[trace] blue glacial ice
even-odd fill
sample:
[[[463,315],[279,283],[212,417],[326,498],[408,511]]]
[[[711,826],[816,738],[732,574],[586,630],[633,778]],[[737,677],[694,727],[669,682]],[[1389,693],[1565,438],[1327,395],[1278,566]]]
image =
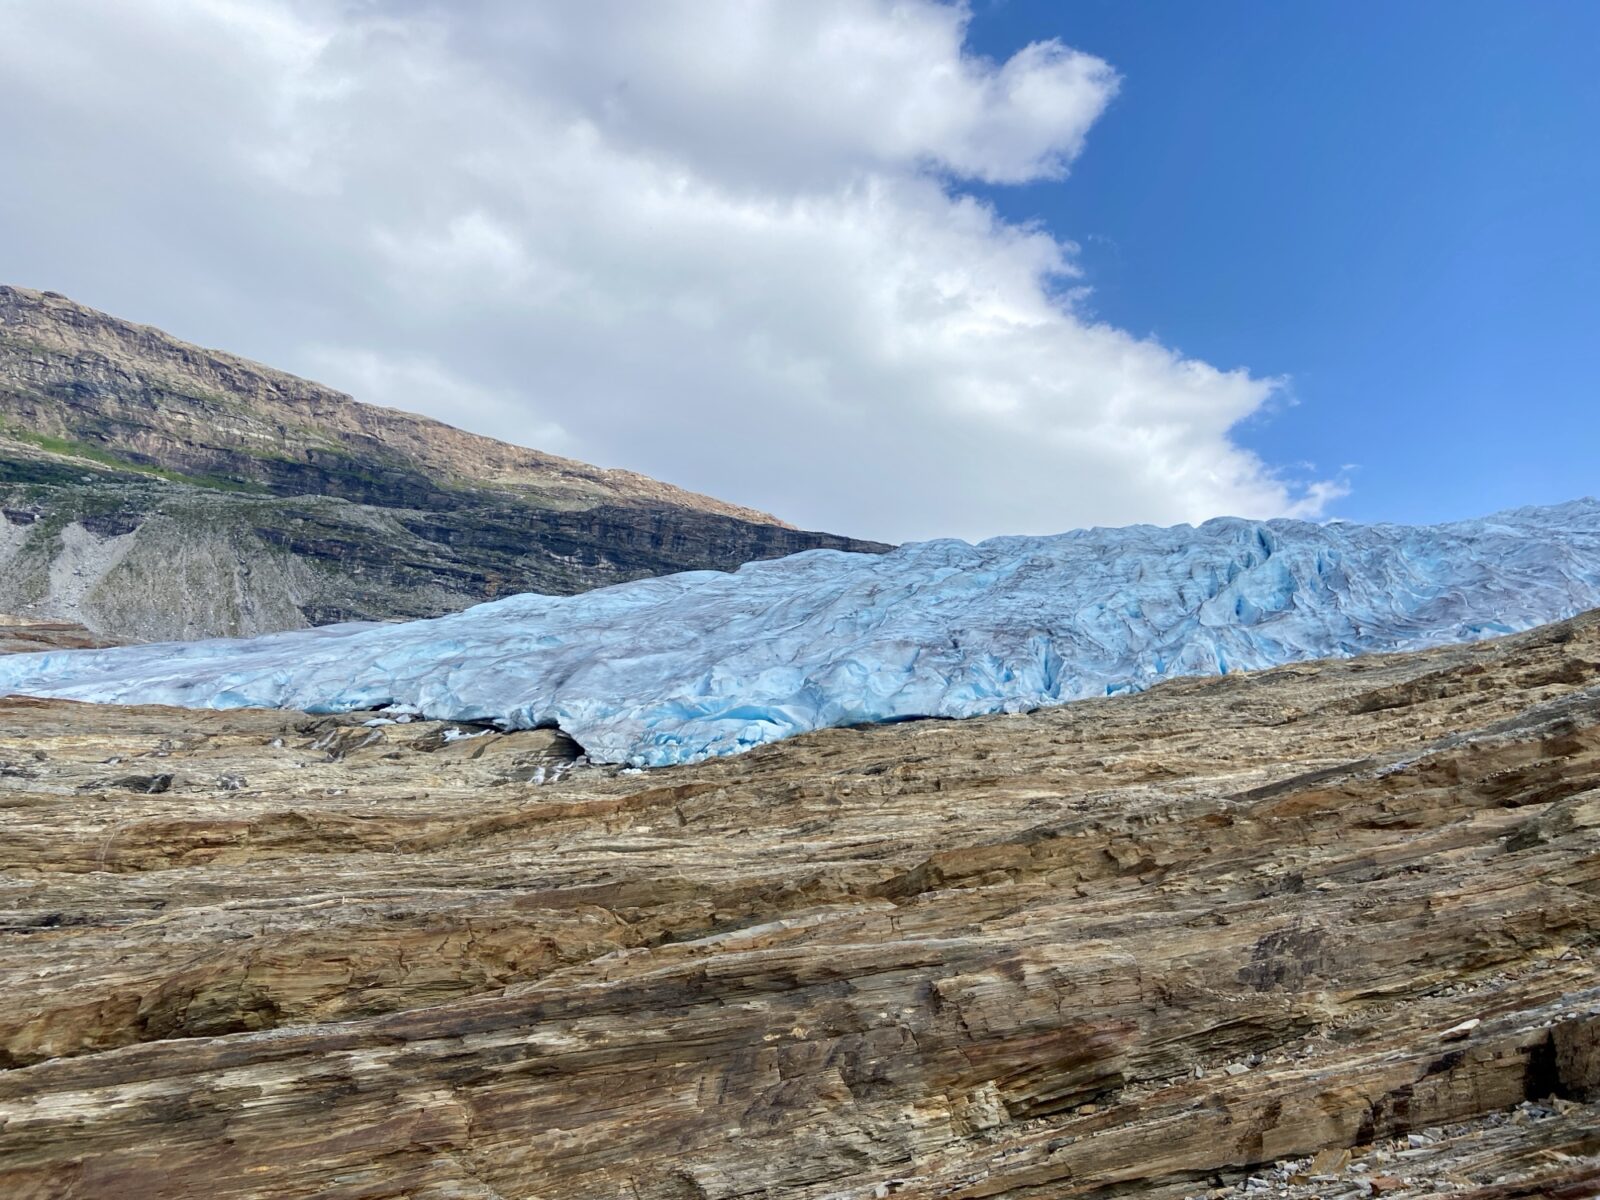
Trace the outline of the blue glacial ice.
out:
[[[220,708],[261,705],[329,712],[405,705],[437,719],[490,721],[511,729],[559,725],[600,761],[654,766],[724,755],[824,726],[1016,711],[1142,688],[1168,677],[1253,669],[1312,658],[1411,649],[1521,630],[1600,605],[1600,502],[1584,500],[1433,527],[1217,519],[1196,527],[1088,529],[1050,537],[1001,537],[973,545],[951,539],[908,545],[882,557],[820,550],[745,566],[735,573],[693,572],[623,584],[573,597],[520,594],[441,618],[398,624],[347,624],[253,638],[0,657],[0,693]]]

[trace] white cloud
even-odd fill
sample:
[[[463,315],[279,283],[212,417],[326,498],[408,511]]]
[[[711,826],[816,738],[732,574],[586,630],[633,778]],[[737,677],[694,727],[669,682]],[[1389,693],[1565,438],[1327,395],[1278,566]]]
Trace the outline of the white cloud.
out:
[[[92,0],[24,0],[0,9],[0,60],[18,117],[1,137],[9,186],[0,198],[0,273],[325,379],[360,396],[608,465],[634,468],[811,526],[887,538],[1053,531],[1079,524],[1194,520],[1221,513],[1315,515],[1340,489],[1327,481],[1295,489],[1230,439],[1229,429],[1268,401],[1275,382],[1216,369],[1087,318],[1075,309],[1073,246],[1040,229],[1012,226],[960,189],[965,180],[1005,183],[1062,176],[1119,83],[1107,63],[1052,42],[1025,47],[1003,64],[964,53],[965,10],[924,0],[533,5],[501,0],[466,3],[163,0],[111,7]]]
[[[564,455],[573,443],[570,435],[558,422],[546,419],[514,393],[484,388],[451,373],[444,365],[423,356],[399,353],[381,355],[373,351],[312,344],[306,352],[312,374],[320,378],[336,378],[355,395],[372,404],[414,412],[430,409],[459,427],[496,427],[506,431],[506,439]]]

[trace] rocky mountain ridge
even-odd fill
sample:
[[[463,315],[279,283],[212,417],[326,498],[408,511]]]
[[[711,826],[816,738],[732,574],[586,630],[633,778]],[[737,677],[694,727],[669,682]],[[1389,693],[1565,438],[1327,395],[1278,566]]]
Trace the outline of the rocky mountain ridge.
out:
[[[875,543],[796,530],[766,514],[698,495],[632,472],[603,469],[474,435],[420,416],[364,404],[325,387],[95,311],[52,293],[0,286],[0,611],[79,621],[100,632],[143,640],[256,633],[345,620],[439,615],[494,596],[526,591],[564,593],[677,570],[731,567],[808,548],[884,549]]]
[[[818,731],[728,759],[643,773],[584,765],[561,735],[348,714],[124,708],[16,698],[0,702],[0,1190],[21,1199],[327,1197],[343,1200],[959,1200],[1088,1197],[1591,1197],[1600,1176],[1600,612],[1492,642],[1187,680],[1029,714]]]

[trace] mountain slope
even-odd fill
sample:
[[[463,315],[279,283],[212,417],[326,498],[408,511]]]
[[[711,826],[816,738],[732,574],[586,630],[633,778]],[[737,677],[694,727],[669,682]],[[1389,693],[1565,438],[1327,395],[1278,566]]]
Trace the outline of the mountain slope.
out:
[[[245,705],[335,711],[405,704],[437,718],[493,721],[513,729],[557,725],[601,761],[658,766],[730,753],[824,726],[1015,711],[1148,686],[1166,677],[1255,669],[1317,657],[1412,649],[1526,629],[1600,604],[1600,503],[1588,500],[1433,527],[1220,519],[1194,527],[1094,529],[1059,536],[917,543],[880,556],[820,553],[749,565],[732,574],[692,573],[633,583],[576,597],[517,596],[432,621],[372,628],[346,626],[237,642],[113,649],[76,655],[15,657],[0,663],[0,689],[85,700],[230,708]]]
[[[767,515],[680,489],[633,472],[606,470],[468,433],[420,416],[368,405],[317,384],[111,317],[51,293],[0,286],[0,610],[81,621],[99,631],[140,638],[248,634],[338,620],[438,615],[496,595],[527,591],[570,593],[614,582],[686,569],[721,568],[816,547],[881,551],[876,543],[796,530]]]

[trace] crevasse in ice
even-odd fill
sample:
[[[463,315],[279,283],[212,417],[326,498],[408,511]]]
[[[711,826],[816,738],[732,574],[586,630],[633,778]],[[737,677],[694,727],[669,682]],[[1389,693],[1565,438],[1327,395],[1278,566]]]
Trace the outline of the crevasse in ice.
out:
[[[694,572],[628,583],[572,597],[516,595],[445,617],[399,624],[347,624],[253,638],[0,657],[0,691],[98,701],[211,707],[272,706],[327,712],[407,704],[434,718],[492,721],[509,728],[559,725],[597,760],[659,766],[735,752],[819,727],[930,716],[955,717],[1024,709],[1145,687],[1166,677],[1254,669],[1302,659],[1417,648],[1520,630],[1600,605],[1600,502],[1585,500],[1433,527],[1217,519],[1196,527],[1092,529],[1048,537],[1001,537],[975,545],[949,540],[910,544],[882,557],[820,550],[748,565],[734,573]]]

